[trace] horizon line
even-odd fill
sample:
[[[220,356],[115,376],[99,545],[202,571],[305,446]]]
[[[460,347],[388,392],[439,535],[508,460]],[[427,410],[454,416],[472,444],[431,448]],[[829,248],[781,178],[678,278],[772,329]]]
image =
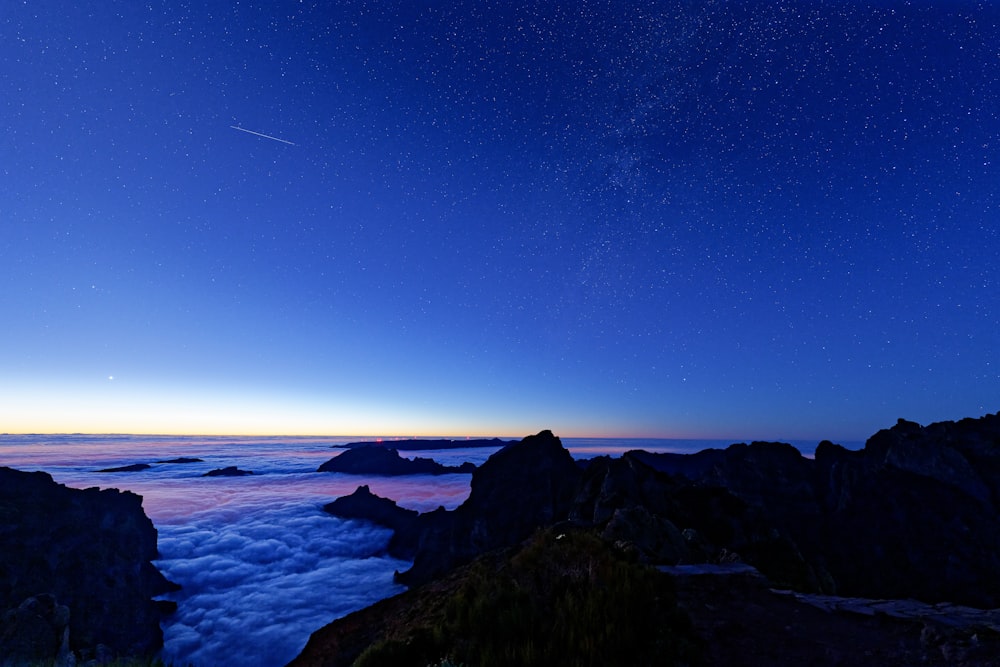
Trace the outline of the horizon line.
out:
[[[463,435],[429,434],[425,435],[364,433],[358,434],[307,434],[285,433],[195,433],[163,432],[86,432],[82,431],[68,432],[1,432],[0,436],[82,436],[133,437],[137,436],[152,437],[225,438],[277,438],[348,439],[420,440],[444,439],[457,441],[468,440],[511,439],[521,440],[539,432],[522,435]],[[825,440],[833,442],[864,443],[868,438],[846,438],[838,439],[809,437],[805,438],[743,438],[699,436],[695,437],[632,435],[561,435],[549,429],[541,429],[552,431],[556,437],[574,439],[627,440],[675,440],[728,442],[735,444],[758,442],[820,442]]]

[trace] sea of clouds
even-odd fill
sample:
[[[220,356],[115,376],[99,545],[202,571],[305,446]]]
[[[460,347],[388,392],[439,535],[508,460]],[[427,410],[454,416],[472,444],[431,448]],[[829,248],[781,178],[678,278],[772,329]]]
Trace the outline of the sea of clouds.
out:
[[[393,571],[408,568],[408,563],[390,558],[383,553],[390,532],[363,522],[348,522],[326,515],[318,507],[293,503],[268,503],[251,508],[231,506],[218,511],[205,511],[185,522],[160,526],[160,559],[156,564],[168,578],[182,585],[181,591],[169,597],[178,602],[178,610],[164,624],[165,641],[164,658],[179,665],[190,663],[197,666],[240,665],[267,667],[286,664],[302,650],[310,633],[334,619],[404,590],[393,582]]]

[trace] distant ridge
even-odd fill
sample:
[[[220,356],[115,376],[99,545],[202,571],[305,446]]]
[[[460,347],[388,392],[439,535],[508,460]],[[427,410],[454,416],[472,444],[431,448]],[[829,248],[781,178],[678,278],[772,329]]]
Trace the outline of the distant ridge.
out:
[[[421,439],[387,440],[354,442],[340,445],[334,445],[333,448],[355,448],[371,446],[391,448],[402,451],[414,451],[438,449],[476,448],[485,447],[502,447],[520,440],[502,440],[498,438],[481,439],[462,439],[458,440],[446,439]]]

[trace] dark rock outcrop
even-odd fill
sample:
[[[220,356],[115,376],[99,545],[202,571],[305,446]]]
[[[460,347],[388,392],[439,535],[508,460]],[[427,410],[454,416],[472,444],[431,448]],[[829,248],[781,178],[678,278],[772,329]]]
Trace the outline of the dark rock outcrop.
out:
[[[350,449],[324,463],[318,468],[318,472],[394,476],[424,474],[437,475],[455,473],[471,473],[476,467],[471,463],[464,463],[460,466],[445,466],[431,459],[417,457],[413,459],[403,458],[396,449],[378,446],[368,446]]]
[[[214,469],[202,475],[204,477],[231,477],[253,475],[253,472],[240,469],[235,466],[229,466],[218,469]]]
[[[360,441],[334,446],[338,448],[381,447],[395,449],[399,451],[414,451],[427,450],[502,447],[517,441],[507,441],[497,438],[481,439],[414,439],[379,441]]]
[[[505,447],[494,454],[473,473],[469,498],[453,511],[439,510],[419,516],[418,539],[411,569],[397,576],[401,582],[412,585],[426,581],[470,560],[483,552],[516,544],[528,537],[535,529],[566,519],[582,473],[559,439],[546,430]]]
[[[176,589],[150,562],[157,558],[157,532],[143,511],[141,496],[112,489],[71,489],[54,482],[49,474],[0,468],[0,612],[19,609],[24,601],[34,599],[34,609],[51,608],[50,623],[56,632],[63,616],[58,606],[69,608],[69,645],[73,650],[104,645],[118,655],[149,655],[161,648],[160,611],[151,598]],[[21,623],[22,615],[16,610],[11,618],[16,625]]]
[[[603,528],[605,537],[636,553],[638,557],[647,562],[668,564],[727,561],[739,558],[751,562],[777,584],[813,591],[822,590],[817,575],[803,557],[794,542],[765,507],[753,501],[753,493],[744,498],[722,486],[694,482],[685,476],[666,473],[644,463],[646,452],[630,452],[617,459],[601,457],[592,461],[586,472],[569,517],[582,524]],[[692,465],[701,467],[702,461],[695,460]]]
[[[185,464],[203,462],[203,459],[190,457],[180,457],[168,460],[162,460],[156,462],[162,464]]]
[[[368,485],[358,487],[352,494],[340,497],[324,506],[323,510],[334,516],[346,519],[361,519],[370,521],[393,530],[394,534],[388,548],[393,555],[400,558],[412,558],[419,537],[418,512],[400,507],[394,501],[372,494]]]
[[[442,508],[415,517],[389,505],[390,501],[375,497],[364,486],[349,497],[350,501],[341,498],[327,506],[329,512],[338,507],[351,507],[351,514],[336,512],[338,516],[368,519],[397,530],[389,545],[390,553],[401,558],[414,558],[411,570],[398,575],[400,580],[411,585],[427,581],[486,551],[516,544],[530,535],[536,528],[566,519],[582,472],[559,440],[548,430],[502,448],[472,473],[470,497],[455,510],[447,511]]]
[[[137,472],[146,470],[152,467],[149,464],[141,463],[130,465],[103,469],[96,472],[107,473],[130,472]]]
[[[413,568],[399,577],[410,585],[425,581],[486,550],[516,544],[535,528],[564,520],[602,530],[607,539],[647,561],[670,564],[741,559],[759,569],[776,584],[803,591],[876,598],[910,597],[928,602],[946,601],[981,607],[1000,607],[1000,427],[1000,414],[980,418],[922,426],[904,421],[873,436],[862,451],[850,451],[828,442],[819,443],[813,460],[804,457],[789,444],[756,442],[688,455],[630,452],[617,459],[600,457],[578,467],[553,435],[547,431],[500,450],[473,474],[470,498],[452,513],[441,510],[422,515],[392,543],[397,556],[415,559]]]
[[[761,512],[780,537],[797,551],[808,566],[808,577],[823,592],[865,597],[911,597],[929,602],[947,601],[983,607],[1000,607],[1000,518],[996,511],[1000,497],[1000,414],[933,424],[926,427],[903,420],[871,437],[861,451],[850,451],[824,440],[817,448],[813,461],[802,457],[789,446],[776,443],[756,443],[687,455],[636,453],[630,454],[660,471],[685,477],[700,487],[722,489]],[[753,556],[743,548],[733,547],[745,558],[771,577],[777,567],[773,552]]]

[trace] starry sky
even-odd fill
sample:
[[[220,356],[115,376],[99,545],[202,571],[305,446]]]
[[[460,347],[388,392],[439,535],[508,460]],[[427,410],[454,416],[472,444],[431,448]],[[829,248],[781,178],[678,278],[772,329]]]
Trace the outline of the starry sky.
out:
[[[675,2],[323,1],[32,1],[4,3],[0,13],[0,432],[525,435],[547,427],[564,436],[862,439],[902,417],[925,423],[1000,410],[1000,217],[1000,5],[986,2]]]

